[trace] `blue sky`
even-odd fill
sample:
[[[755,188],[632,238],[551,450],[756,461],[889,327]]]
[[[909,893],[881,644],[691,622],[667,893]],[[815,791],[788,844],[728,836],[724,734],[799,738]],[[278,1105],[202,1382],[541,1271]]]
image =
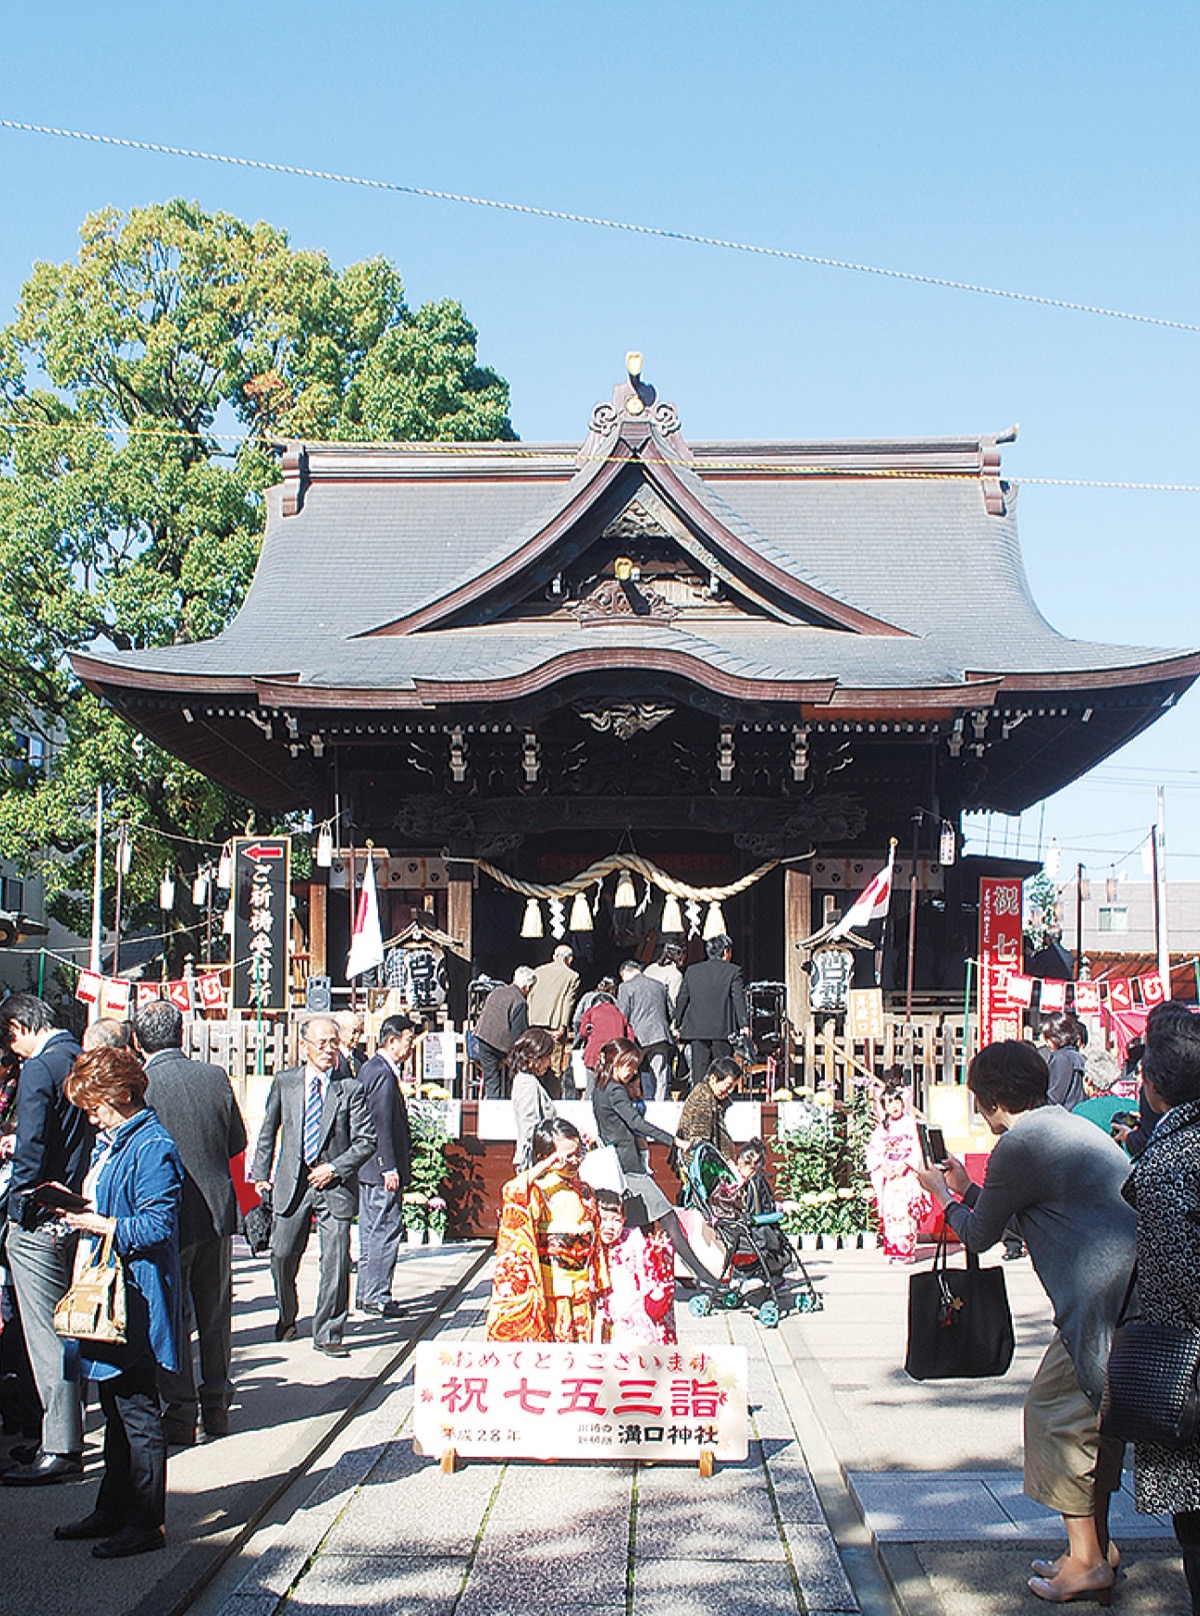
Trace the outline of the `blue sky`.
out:
[[[954,3],[583,6],[276,1],[195,8],[61,2],[5,7],[0,115],[618,218],[1200,323],[1200,205],[1196,164],[1200,15],[1190,6],[1016,3],[994,11]],[[511,380],[515,427],[526,438],[581,439],[593,401],[607,395],[631,346],[646,352],[646,375],[678,408],[693,439],[947,435],[1022,426],[1003,463],[1009,476],[1200,484],[1199,336],[871,277],[390,194],[0,131],[0,312],[10,309],[34,260],[72,256],[83,215],[105,204],[127,207],[176,195],[280,226],[340,264],[381,252],[398,264],[412,301],[457,296],[479,329],[481,356]],[[1055,628],[1082,637],[1173,647],[1200,646],[1199,494],[1026,487],[1018,499],[1023,547],[1035,597]],[[1166,782],[1169,873],[1200,880],[1200,695],[1194,692],[1154,730],[1045,807],[1043,835],[1098,873],[1134,846],[1154,817],[1154,782]],[[1020,851],[1032,851],[1043,816],[1035,809],[1020,825]],[[992,825],[992,847],[1017,847],[1017,826]]]

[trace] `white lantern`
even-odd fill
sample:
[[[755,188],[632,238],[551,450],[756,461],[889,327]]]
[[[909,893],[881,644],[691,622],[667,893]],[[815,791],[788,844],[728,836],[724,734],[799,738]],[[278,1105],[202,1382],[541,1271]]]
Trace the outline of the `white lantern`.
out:
[[[527,901],[526,908],[521,929],[521,937],[533,939],[544,937],[544,930],[540,906],[536,898],[530,897]]]
[[[333,860],[333,841],[330,825],[326,822],[321,825],[318,834],[315,852],[315,863],[317,867],[327,869],[331,868]]]
[[[160,910],[167,912],[173,910],[175,898],[175,882],[169,870],[165,870],[160,885]]]
[[[192,884],[191,892],[193,905],[198,908],[205,904],[208,897],[209,875],[207,870],[202,870],[197,872]]]
[[[218,862],[217,875],[217,884],[220,889],[228,891],[231,887],[233,866],[232,854],[226,846],[222,851]]]
[[[573,932],[589,932],[593,930],[591,912],[584,892],[579,892],[574,897],[571,908],[568,922],[569,930]]]

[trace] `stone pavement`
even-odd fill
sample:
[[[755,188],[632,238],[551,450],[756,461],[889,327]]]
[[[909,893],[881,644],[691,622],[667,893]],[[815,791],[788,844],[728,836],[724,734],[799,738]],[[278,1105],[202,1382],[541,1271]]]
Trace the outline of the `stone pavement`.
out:
[[[993,1616],[1019,1608],[1041,1608],[1025,1587],[1031,1558],[1057,1556],[1064,1542],[1061,1518],[1024,1497],[1021,1487],[1021,1411],[1025,1390],[1052,1332],[1048,1301],[1027,1260],[1003,1264],[1017,1336],[1017,1352],[1007,1376],[988,1381],[914,1383],[903,1373],[908,1274],[885,1263],[878,1252],[844,1252],[806,1258],[825,1300],[823,1312],[785,1317],[778,1336],[796,1370],[791,1405],[826,1511],[861,1523],[907,1616]],[[1187,1609],[1187,1598],[1169,1521],[1135,1513],[1129,1469],[1112,1509],[1113,1534],[1124,1553],[1114,1604],[1135,1616],[1162,1616]]]
[[[858,1588],[852,1586],[815,1492],[776,1370],[789,1367],[773,1339],[746,1313],[697,1320],[681,1311],[681,1339],[687,1344],[734,1340],[749,1349],[753,1439],[748,1462],[718,1466],[715,1476],[703,1481],[694,1465],[466,1462],[454,1475],[443,1474],[435,1460],[415,1457],[409,1432],[413,1385],[407,1372],[354,1431],[318,1485],[270,1540],[246,1548],[244,1577],[198,1608],[196,1616],[324,1616],[369,1610],[389,1616],[527,1616],[531,1612],[581,1608],[600,1616],[677,1616],[726,1606],[744,1616],[850,1616],[864,1609],[873,1616],[892,1609],[885,1585],[868,1552],[857,1556]],[[487,1287],[485,1275],[442,1322],[439,1340],[481,1334]]]
[[[417,1336],[431,1324],[446,1297],[489,1253],[485,1245],[406,1248],[396,1271],[395,1295],[407,1304],[403,1318],[386,1321],[352,1313],[346,1340],[352,1354],[345,1360],[327,1359],[312,1350],[306,1315],[315,1291],[315,1239],[300,1273],[301,1337],[283,1345],[274,1340],[275,1311],[267,1257],[253,1258],[240,1240],[235,1243],[234,1377],[237,1390],[229,1437],[190,1449],[172,1449],[168,1467],[167,1549],[163,1552],[105,1565],[93,1560],[88,1543],[59,1543],[52,1539],[54,1525],[79,1519],[91,1509],[99,1479],[101,1422],[96,1404],[89,1406],[85,1480],[39,1489],[0,1488],[0,1513],[5,1543],[0,1593],[0,1612],[14,1616],[128,1616],[165,1616],[188,1605],[223,1561],[329,1445]]]

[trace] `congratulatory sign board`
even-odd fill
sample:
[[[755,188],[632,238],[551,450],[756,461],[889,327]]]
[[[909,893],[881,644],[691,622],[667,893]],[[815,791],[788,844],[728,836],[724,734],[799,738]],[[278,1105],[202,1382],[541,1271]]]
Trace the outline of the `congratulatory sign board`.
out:
[[[474,1342],[459,1344],[428,1342],[417,1346],[413,1444],[420,1454],[439,1456],[449,1449],[464,1457],[607,1460],[657,1459],[696,1462],[704,1449],[725,1461],[743,1461],[748,1456],[748,1360],[744,1346],[621,1348],[613,1345]]]

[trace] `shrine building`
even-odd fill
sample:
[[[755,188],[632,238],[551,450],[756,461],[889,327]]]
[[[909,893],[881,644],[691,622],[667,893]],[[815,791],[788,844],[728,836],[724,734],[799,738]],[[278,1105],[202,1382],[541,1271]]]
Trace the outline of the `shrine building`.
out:
[[[428,915],[463,960],[450,1011],[462,1019],[466,977],[548,959],[556,931],[573,937],[586,985],[636,948],[650,953],[667,920],[695,936],[715,894],[747,979],[785,982],[790,1020],[806,1017],[806,982],[796,944],[883,864],[891,837],[919,861],[916,990],[923,1003],[962,1001],[964,960],[974,951],[980,873],[1032,873],[1016,861],[938,858],[967,810],[1016,814],[1076,779],[1165,713],[1200,673],[1200,654],[1073,640],[1054,631],[1033,602],[1017,536],[1017,490],[1002,476],[1000,448],[1016,434],[863,442],[692,442],[630,356],[628,377],[593,411],[587,435],[568,443],[286,444],[253,585],[230,628],[209,642],[73,658],[80,676],[136,729],[270,813],[307,810],[333,827],[338,852],[331,870],[317,870],[300,909],[311,969],[343,984],[350,918],[349,849],[387,849],[378,867],[384,937]],[[902,936],[884,956],[884,989],[902,989]],[[617,879],[633,858],[633,906],[614,907]],[[577,894],[582,889],[591,929],[569,931]],[[906,917],[905,875],[899,868],[893,916]],[[598,863],[605,873],[581,889],[574,878]]]

